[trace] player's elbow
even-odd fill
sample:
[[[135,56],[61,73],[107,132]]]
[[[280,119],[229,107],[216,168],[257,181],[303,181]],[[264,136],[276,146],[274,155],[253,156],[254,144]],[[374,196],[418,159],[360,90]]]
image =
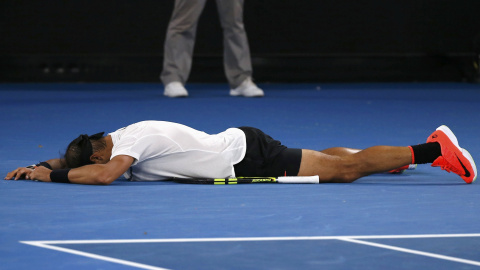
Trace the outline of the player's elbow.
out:
[[[106,185],[110,184],[121,176],[130,166],[131,162],[124,162],[124,160],[120,160],[119,161],[117,157],[112,160],[106,164],[100,164],[92,165],[92,171],[94,171],[94,179],[95,184]]]
[[[117,178],[112,177],[112,175],[108,173],[103,172],[98,174],[97,174],[95,178],[95,184],[100,185],[108,185],[113,182]]]
[[[108,185],[112,182],[107,179],[98,179],[95,181],[95,185]]]

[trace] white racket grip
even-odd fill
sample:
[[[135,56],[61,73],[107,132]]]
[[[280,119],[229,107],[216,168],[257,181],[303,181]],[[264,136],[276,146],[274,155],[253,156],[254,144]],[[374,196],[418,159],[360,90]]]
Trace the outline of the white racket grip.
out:
[[[299,184],[319,184],[319,176],[317,175],[315,176],[285,176],[277,177],[277,179],[278,183],[282,183]]]

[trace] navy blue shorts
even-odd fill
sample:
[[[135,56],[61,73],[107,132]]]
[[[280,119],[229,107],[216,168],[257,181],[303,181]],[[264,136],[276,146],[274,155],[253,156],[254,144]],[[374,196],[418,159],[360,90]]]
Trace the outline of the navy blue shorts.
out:
[[[302,155],[302,149],[288,148],[279,141],[274,139],[257,128],[247,127],[239,127],[246,135],[247,148],[245,157],[242,161],[234,166],[235,173],[237,177],[275,177],[287,175],[288,176],[297,176],[299,171]]]

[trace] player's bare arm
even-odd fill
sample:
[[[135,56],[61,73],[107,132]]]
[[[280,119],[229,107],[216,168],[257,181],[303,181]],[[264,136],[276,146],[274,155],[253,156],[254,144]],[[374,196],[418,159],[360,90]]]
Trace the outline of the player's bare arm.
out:
[[[94,164],[72,169],[68,171],[68,180],[72,183],[81,184],[102,185],[106,185],[111,183],[117,179],[130,167],[134,160],[131,156],[120,155],[115,157],[106,164]],[[6,180],[13,179],[17,180],[19,179],[36,180],[44,182],[51,182],[51,177],[52,170],[49,169],[43,166],[39,166],[34,169],[24,168],[20,168],[7,174]],[[52,166],[55,170],[59,169],[63,169],[63,167]]]
[[[36,168],[45,167],[53,170],[62,169],[66,168],[66,164],[64,159],[57,158],[59,159],[51,159],[36,165],[32,165],[27,167],[20,167],[15,170],[8,173],[4,179],[8,180],[15,179],[13,180],[25,179],[29,180],[29,174]]]
[[[102,185],[107,185],[118,179],[121,175],[127,171],[134,161],[134,158],[129,156],[124,155],[116,156],[106,164],[96,164],[88,165],[74,169],[71,169],[68,174],[68,178],[71,183],[81,184]]]

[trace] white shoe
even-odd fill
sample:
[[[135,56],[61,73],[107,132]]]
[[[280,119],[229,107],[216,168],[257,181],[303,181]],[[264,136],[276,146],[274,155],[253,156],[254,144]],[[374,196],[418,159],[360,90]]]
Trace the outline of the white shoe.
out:
[[[164,94],[165,96],[173,98],[180,97],[187,97],[188,95],[188,93],[184,86],[179,82],[175,82],[177,81],[169,83],[165,86]]]
[[[230,95],[233,96],[256,97],[263,97],[264,93],[262,89],[258,88],[256,84],[253,83],[250,77],[249,77],[243,81],[237,88],[233,89],[230,90]]]

